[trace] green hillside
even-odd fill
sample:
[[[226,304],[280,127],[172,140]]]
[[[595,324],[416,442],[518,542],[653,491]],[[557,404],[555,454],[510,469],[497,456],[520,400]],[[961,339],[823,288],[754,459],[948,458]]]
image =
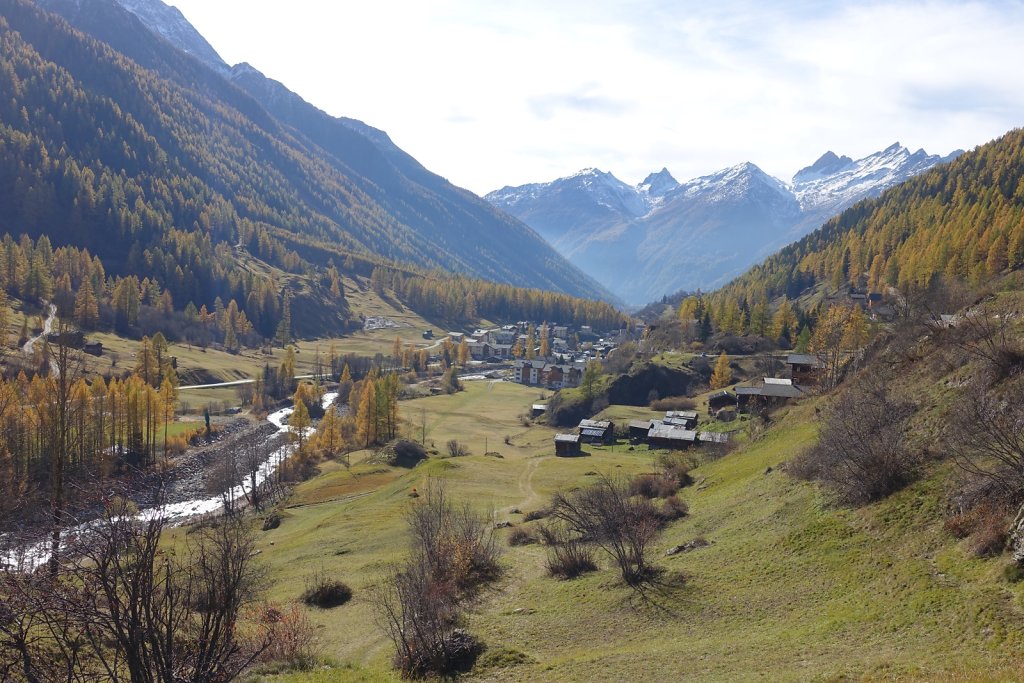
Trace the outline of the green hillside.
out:
[[[943,528],[943,507],[948,466],[941,466],[912,486],[884,501],[856,511],[835,507],[816,485],[797,482],[780,467],[814,440],[816,400],[779,415],[778,426],[719,461],[703,463],[692,472],[697,483],[682,493],[692,513],[664,530],[651,554],[670,573],[643,598],[629,589],[605,563],[595,575],[563,582],[546,576],[543,545],[508,548],[502,561],[507,573],[472,611],[468,627],[489,645],[469,680],[657,680],[681,677],[703,680],[1010,680],[1021,674],[1019,652],[1023,637],[1021,588],[1002,579],[1003,559],[976,559]],[[324,655],[339,664],[316,673],[253,676],[254,681],[398,680],[390,671],[390,643],[375,629],[371,593],[385,564],[403,556],[406,532],[403,520],[412,487],[422,490],[428,476],[445,478],[453,495],[524,529],[538,525],[509,510],[541,508],[556,489],[588,485],[597,473],[620,475],[651,471],[655,461],[645,450],[592,448],[590,458],[552,458],[549,428],[520,426],[513,416],[535,397],[534,392],[511,384],[470,383],[465,394],[406,402],[402,409],[413,415],[425,410],[429,440],[464,439],[474,454],[464,458],[432,461],[411,471],[365,464],[348,471],[329,464],[321,476],[299,487],[286,508],[283,526],[262,536],[259,547],[272,572],[271,598],[286,603],[301,593],[305,575],[322,566],[356,590],[350,605],[308,614],[319,625]],[[711,545],[667,558],[666,549],[700,537]],[[483,456],[484,436],[503,458]],[[469,404],[479,419],[455,418]],[[511,444],[495,444],[500,433],[511,434]]]

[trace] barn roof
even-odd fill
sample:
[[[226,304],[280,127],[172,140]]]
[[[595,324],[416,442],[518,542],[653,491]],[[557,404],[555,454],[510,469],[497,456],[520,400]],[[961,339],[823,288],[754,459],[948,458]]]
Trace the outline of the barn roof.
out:
[[[790,354],[787,358],[786,363],[790,365],[805,365],[817,368],[823,367],[823,363],[819,357],[811,354]]]
[[[697,437],[698,440],[702,442],[723,443],[727,443],[729,439],[729,433],[709,432],[700,432]]]

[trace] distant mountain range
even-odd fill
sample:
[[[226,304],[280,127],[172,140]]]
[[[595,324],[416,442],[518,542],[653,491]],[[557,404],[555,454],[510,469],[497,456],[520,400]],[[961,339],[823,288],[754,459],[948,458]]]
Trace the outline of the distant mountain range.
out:
[[[36,6],[57,14],[87,36],[113,49],[109,53],[29,10],[33,5],[21,0],[1,0],[0,16],[63,75],[98,103],[115,102],[128,125],[141,125],[143,138],[160,150],[151,159],[165,160],[180,180],[156,179],[168,171],[145,160],[135,168],[109,167],[111,178],[122,173],[186,187],[222,202],[218,227],[227,232],[251,225],[309,261],[324,265],[334,248],[426,268],[439,268],[499,282],[611,300],[607,291],[564,259],[531,228],[430,171],[392,143],[387,134],[359,121],[329,116],[248,64],[229,66],[178,10],[158,0],[37,0]],[[123,256],[135,247],[140,254],[163,238],[148,232],[131,235],[101,237],[98,225],[82,243],[95,251],[105,247]],[[96,130],[95,112],[54,112],[50,114],[69,130]],[[71,140],[64,150],[74,156],[77,144],[84,154],[75,162],[84,167],[93,165],[85,140]],[[168,212],[167,223],[189,230],[195,220],[186,211]],[[44,229],[11,215],[12,229],[36,232]],[[13,119],[8,124],[18,130],[20,123]]]
[[[880,194],[883,190],[959,155],[960,150],[944,157],[911,151],[897,144],[858,160],[828,152],[813,164],[797,172],[789,184],[775,178],[748,162],[679,184],[665,168],[632,187],[607,172],[591,168],[551,182],[503,188],[485,195],[487,200],[533,227],[573,263],[630,304],[641,304],[680,290],[707,290],[720,286],[763,258],[814,229],[859,200]]]

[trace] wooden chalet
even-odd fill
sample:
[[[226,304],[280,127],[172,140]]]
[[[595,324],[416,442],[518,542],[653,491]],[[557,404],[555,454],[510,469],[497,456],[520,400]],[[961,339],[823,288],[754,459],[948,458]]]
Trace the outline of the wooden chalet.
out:
[[[650,430],[655,422],[654,420],[631,420],[628,424],[629,436],[632,441],[646,441]]]
[[[648,434],[647,441],[649,446],[667,448],[675,450],[681,450],[691,447],[696,441],[698,432],[677,426],[664,424],[660,421],[655,421]]]
[[[740,410],[747,411],[755,409],[766,408],[784,404],[793,399],[801,398],[806,395],[805,391],[790,379],[770,378],[764,378],[761,386],[743,386],[736,389]]]
[[[556,434],[554,440],[555,452],[556,456],[577,456],[582,454],[581,447],[581,436],[578,434]]]
[[[694,410],[687,410],[683,411],[666,411],[663,423],[681,426],[691,429],[697,425],[698,412]]]
[[[737,407],[742,413],[750,410],[752,401],[756,402],[755,397],[761,396],[761,387],[755,386],[736,386],[735,393],[737,397]]]
[[[606,444],[611,444],[614,440],[614,423],[610,421],[597,421],[585,419],[580,422],[578,427],[580,439],[583,443]]]
[[[812,385],[817,383],[824,368],[824,363],[818,356],[810,354],[790,354],[787,358],[786,363],[790,368],[790,377],[796,383],[807,385]]]
[[[83,346],[83,352],[98,357],[103,355],[103,346],[102,342],[96,341],[86,341]]]
[[[697,443],[707,443],[724,444],[729,442],[729,433],[711,432],[707,432],[703,431],[698,433],[697,438]]]

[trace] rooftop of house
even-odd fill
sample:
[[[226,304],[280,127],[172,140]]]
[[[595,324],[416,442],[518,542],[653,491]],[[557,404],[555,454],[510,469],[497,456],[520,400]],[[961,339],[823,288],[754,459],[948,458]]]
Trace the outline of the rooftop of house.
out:
[[[821,367],[824,365],[818,356],[809,354],[790,354],[787,358],[786,363],[790,365],[808,365],[814,367]]]
[[[692,442],[696,440],[697,436],[697,432],[693,430],[689,430],[681,427],[670,425],[661,424],[651,428],[648,434],[648,439],[662,439]]]

